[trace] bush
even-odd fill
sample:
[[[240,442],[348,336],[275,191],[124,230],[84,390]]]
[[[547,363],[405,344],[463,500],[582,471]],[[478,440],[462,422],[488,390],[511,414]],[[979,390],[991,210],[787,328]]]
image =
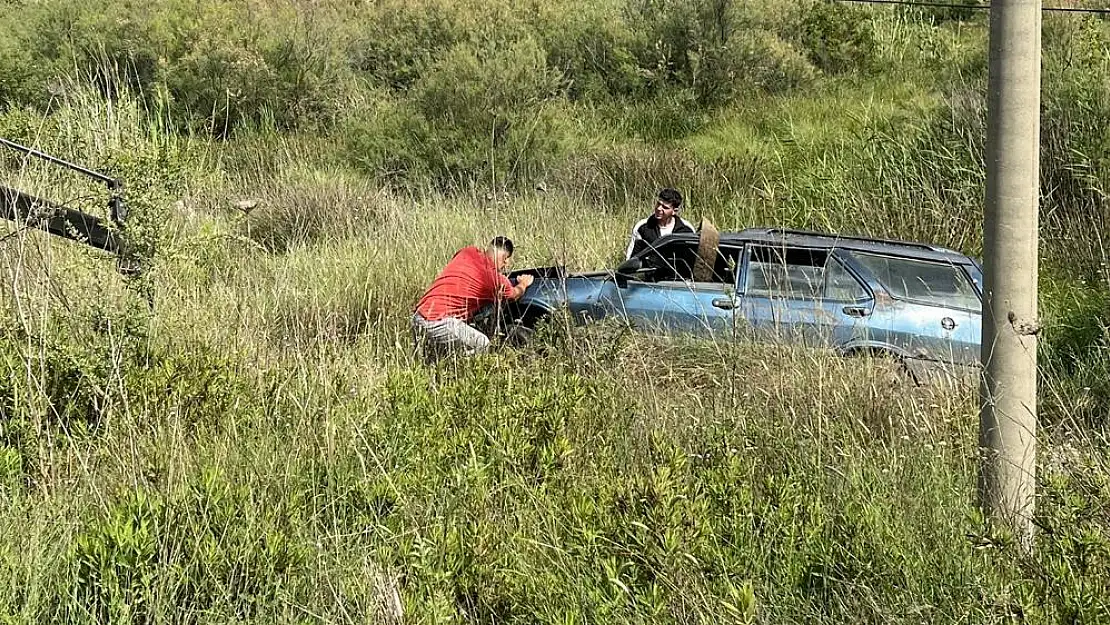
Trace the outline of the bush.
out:
[[[816,68],[794,46],[766,30],[746,30],[737,33],[730,42],[730,49],[735,58],[731,63],[740,73],[729,83],[736,85],[733,89],[757,90],[769,93],[780,93],[808,85],[816,78]]]
[[[552,7],[535,18],[533,27],[546,52],[548,65],[566,77],[568,99],[600,103],[613,100],[640,96],[645,93],[645,75],[633,51],[637,35],[611,6],[601,3],[573,3],[569,6]]]
[[[540,170],[559,149],[551,106],[562,99],[562,84],[558,75],[548,67],[544,53],[533,39],[525,39],[499,50],[484,50],[465,43],[457,46],[435,63],[413,87],[410,102],[381,104],[372,109],[373,119],[355,121],[356,132],[348,146],[363,167],[377,174],[398,172],[411,179],[425,171],[432,181],[443,188],[456,188],[481,181],[494,187],[516,179],[527,179]]]
[[[463,35],[462,28],[456,23],[453,8],[446,3],[435,0],[415,2],[382,4],[360,23],[360,33],[349,46],[348,54],[353,68],[371,78],[374,84],[391,90],[402,91],[412,86],[441,54],[459,42]]]
[[[797,11],[748,7],[732,0],[613,0],[598,5],[579,0],[525,10],[507,3],[477,3],[461,0],[389,1],[362,12],[332,3],[298,11],[273,2],[250,7],[205,0],[193,4],[175,0],[132,7],[124,14],[100,0],[82,4],[72,0],[52,0],[8,11],[21,27],[5,27],[0,45],[0,102],[45,107],[73,81],[93,83],[102,94],[113,98],[124,89],[153,109],[167,104],[179,129],[202,130],[224,137],[241,126],[332,128],[340,112],[363,91],[358,79],[397,96],[444,81],[443,73],[458,71],[460,82],[476,78],[461,57],[471,55],[484,67],[515,54],[512,64],[563,77],[569,98],[594,102],[651,101],[663,90],[690,94],[699,108],[720,106],[753,83],[775,92],[805,81],[808,71],[788,45],[774,39],[795,24]],[[536,63],[535,51],[542,51],[543,63]],[[789,24],[778,23],[783,12]]]
[[[41,88],[44,81],[35,68],[36,60],[32,52],[22,45],[23,39],[18,37],[10,25],[17,23],[15,18],[7,16],[0,10],[0,108],[13,107],[28,103],[41,103],[45,97],[45,89]]]
[[[731,95],[731,86],[739,68],[733,62],[736,58],[730,53],[729,42],[736,27],[736,9],[731,0],[699,0],[692,2],[669,0],[628,0],[626,11],[629,17],[629,26],[637,35],[634,52],[645,76],[649,96],[660,90],[669,88],[690,89],[700,107],[727,101]]]
[[[870,15],[866,9],[854,7],[832,0],[816,0],[807,12],[801,24],[800,43],[812,62],[821,70],[831,74],[869,70],[873,52],[876,44],[871,28]]]
[[[100,0],[81,2],[70,0],[57,0],[19,7],[18,29],[12,29],[9,45],[16,51],[11,69],[14,77],[23,78],[22,99],[9,102],[44,106],[63,90],[63,76],[74,76],[95,87],[103,96],[114,97],[124,89],[134,93],[153,93],[160,68],[160,62],[170,44],[157,26],[149,7],[135,6],[121,12],[114,4]]]
[[[0,102],[46,106],[72,82],[93,84],[102,95],[114,98],[124,90],[154,109],[168,94],[179,128],[205,128],[224,135],[240,124],[256,124],[269,119],[284,128],[313,124],[329,125],[345,94],[345,71],[334,10],[316,9],[304,13],[265,5],[256,10],[216,2],[182,3],[172,1],[129,6],[125,12],[110,2],[79,3],[73,0],[54,0],[20,8],[20,27],[0,34],[0,77]]]
[[[349,160],[365,172],[384,182],[413,183],[432,179],[435,164],[428,161],[432,156],[429,146],[434,140],[430,126],[409,99],[392,96],[384,92],[378,92],[378,97],[372,97],[368,106],[347,118],[341,131]]]
[[[225,5],[212,7],[191,21],[178,15],[190,34],[181,38],[181,52],[168,63],[163,76],[176,116],[196,126],[201,123],[214,134],[223,136],[239,127],[269,124],[281,129],[309,126],[328,127],[345,99],[345,83],[337,43],[328,20],[305,17],[276,11],[256,13],[242,7]]]

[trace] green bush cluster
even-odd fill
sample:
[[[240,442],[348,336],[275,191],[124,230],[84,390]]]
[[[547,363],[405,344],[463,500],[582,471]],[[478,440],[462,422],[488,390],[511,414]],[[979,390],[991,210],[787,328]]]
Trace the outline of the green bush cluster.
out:
[[[742,4],[733,0],[616,0],[527,5],[437,0],[380,3],[358,10],[341,3],[321,3],[304,10],[266,2],[248,6],[213,2],[106,3],[52,0],[37,5],[6,5],[0,41],[0,106],[48,108],[83,83],[93,85],[104,97],[137,96],[153,114],[170,116],[174,128],[225,136],[251,127],[306,128],[347,137],[350,158],[384,179],[428,180],[446,186],[480,181],[493,186],[516,178],[531,179],[566,150],[574,113],[560,110],[572,103],[618,110],[667,100],[675,103],[669,134],[681,136],[701,114],[758,92],[780,92],[811,83],[822,68],[836,73],[865,67],[866,21],[814,3],[797,3],[771,17],[771,3]]]
[[[412,85],[407,101],[388,103],[373,111],[372,118],[359,120],[347,135],[353,159],[372,172],[423,175],[446,185],[463,185],[477,175],[494,184],[498,178],[513,179],[526,176],[552,157],[558,148],[551,106],[561,94],[561,77],[548,66],[544,52],[534,40],[522,39],[500,50],[460,43],[446,52]]]
[[[331,25],[312,22],[291,9],[276,4],[253,7],[214,2],[191,3],[172,0],[156,3],[75,2],[66,0],[33,5],[9,4],[4,7],[4,52],[0,53],[0,65],[6,78],[0,85],[0,101],[8,105],[29,104],[45,109],[74,82],[93,84],[108,98],[124,90],[141,95],[152,108],[160,103],[169,107],[181,127],[195,127],[219,134],[268,119],[286,128],[328,118],[338,110],[339,69],[332,51]]]
[[[875,48],[875,42],[867,10],[832,0],[818,0],[805,15],[800,26],[800,39],[812,62],[822,70],[834,74],[868,67]]]

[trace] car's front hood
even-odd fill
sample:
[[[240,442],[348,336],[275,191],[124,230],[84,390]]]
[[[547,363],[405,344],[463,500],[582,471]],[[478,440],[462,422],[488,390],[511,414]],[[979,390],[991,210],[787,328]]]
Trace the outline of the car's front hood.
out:
[[[539,267],[512,272],[509,276],[512,280],[526,274],[535,276],[535,281],[520,300],[519,305],[523,308],[536,307],[549,312],[565,306],[574,311],[595,305],[605,284],[613,278],[612,271],[600,271],[569,273],[562,267]]]
[[[560,280],[572,278],[604,278],[612,275],[612,271],[604,270],[572,273],[567,271],[565,266],[544,266],[546,267],[527,268],[514,271],[509,274],[510,279],[514,279],[525,274],[532,275],[538,280]]]

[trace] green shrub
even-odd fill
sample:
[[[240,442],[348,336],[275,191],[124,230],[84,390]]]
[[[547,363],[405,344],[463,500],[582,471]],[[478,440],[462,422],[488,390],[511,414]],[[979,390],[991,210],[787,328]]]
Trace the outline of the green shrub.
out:
[[[442,54],[458,43],[465,34],[461,26],[457,24],[454,8],[451,4],[434,0],[416,2],[394,2],[378,4],[360,23],[359,33],[351,43],[348,53],[352,67],[370,77],[377,86],[400,91],[411,87],[435,61]]]
[[[0,137],[28,147],[47,151],[58,131],[58,119],[45,117],[31,106],[13,106],[0,112]],[[26,161],[23,154],[5,148],[0,151],[0,164],[10,171],[19,171]]]
[[[50,97],[59,95],[63,88],[64,77],[75,77],[94,86],[103,96],[114,97],[123,90],[135,93],[153,93],[161,62],[169,44],[163,31],[159,30],[149,5],[135,3],[121,11],[117,4],[95,0],[88,2],[77,2],[73,0],[57,0],[20,7],[20,27],[12,32],[11,45],[19,50],[22,58],[32,68],[30,75],[26,68],[13,67],[15,74],[31,80],[23,88],[24,103],[45,106]]]
[[[174,67],[167,72],[166,83],[180,117],[205,121],[214,134],[225,135],[241,123],[260,122],[265,115],[275,115],[278,104],[279,87],[277,74],[255,42],[244,41],[217,27],[210,29],[200,29],[189,50]]]
[[[141,622],[150,620],[155,613],[161,535],[167,525],[165,500],[155,493],[135,491],[116,504],[108,515],[76,538],[74,550],[76,597],[97,622]]]
[[[835,74],[853,71],[869,71],[875,43],[871,27],[870,14],[866,9],[855,7],[833,0],[816,0],[806,13],[800,28],[800,44],[816,67],[827,73]]]
[[[434,137],[430,161],[439,172],[439,178],[462,180],[490,173],[490,182],[495,184],[497,175],[510,178],[519,173],[533,171],[552,155],[557,147],[551,133],[551,117],[547,106],[561,96],[562,87],[559,75],[550,69],[542,49],[532,39],[524,39],[503,50],[490,51],[477,49],[468,45],[454,48],[414,86],[414,102],[417,109],[429,123]]]
[[[565,5],[543,7],[533,21],[533,26],[546,52],[548,66],[561,73],[566,78],[568,98],[574,101],[602,103],[615,99],[638,97],[645,93],[645,76],[633,51],[637,35],[610,3],[573,2]]]
[[[768,93],[781,93],[808,85],[816,79],[816,69],[794,46],[766,30],[746,30],[735,34],[729,44],[729,49],[735,58],[732,63],[737,75],[727,78],[728,82],[735,85],[734,90],[762,91]]]
[[[342,50],[333,21],[339,21],[334,12],[322,8],[302,13],[264,4],[258,11],[215,2],[185,3],[173,1],[154,3],[131,3],[123,10],[114,3],[54,0],[23,9],[21,25],[0,47],[0,66],[8,69],[0,80],[0,101],[45,106],[50,97],[59,95],[68,80],[91,84],[103,95],[114,98],[124,90],[153,108],[168,94],[179,128],[204,128],[223,135],[241,124],[255,124],[270,118],[283,127],[329,123],[345,97]]]
[[[247,387],[240,369],[232,359],[208,346],[195,343],[186,347],[176,343],[151,351],[148,358],[131,364],[124,377],[124,388],[135,408],[154,419],[172,418],[191,432],[205,432],[208,436],[220,431],[224,418],[233,411],[246,393]]]
[[[700,0],[691,3],[666,0],[628,0],[626,4],[627,26],[635,35],[630,47],[643,76],[641,98],[654,104],[661,90],[686,90],[693,96],[692,104],[699,108],[713,108],[731,102],[737,95],[755,90],[782,91],[807,82],[814,71],[778,34],[791,31],[792,15],[783,23],[767,23],[761,10],[728,0]]]
[[[647,96],[651,97],[657,91],[669,88],[689,89],[695,96],[696,102],[703,107],[728,101],[739,68],[734,62],[736,58],[730,51],[729,43],[736,27],[736,7],[731,0],[698,0],[694,3],[669,0],[628,0],[626,6],[630,29],[637,34],[634,51],[646,79]]]
[[[460,43],[435,63],[412,88],[411,103],[388,103],[372,109],[373,122],[356,122],[357,133],[348,145],[356,160],[373,173],[390,173],[399,170],[407,174],[426,172],[433,182],[445,188],[456,188],[479,182],[494,186],[533,176],[558,150],[551,105],[561,100],[562,86],[558,75],[548,67],[544,53],[534,40],[524,39],[500,50],[485,50]]]
[[[139,267],[142,273],[128,277],[137,293],[148,299],[152,297],[157,266],[171,230],[171,208],[193,181],[198,169],[196,154],[188,150],[183,143],[174,140],[172,135],[156,133],[146,142],[140,142],[110,156],[103,167],[104,171],[122,182],[122,192],[126,210],[124,221],[125,248],[121,251],[119,262]]]
[[[1110,595],[1110,534],[1107,530],[1106,506],[1110,499],[1110,482],[1107,478],[1106,449],[1061,442],[1052,446],[1044,456],[1045,463],[1038,471],[1037,527],[1038,539],[1036,558],[1031,564],[1036,580],[1034,593],[1036,603],[1055,608],[1061,622],[1103,622],[1110,618],[1110,605],[1105,598]]]
[[[414,183],[433,179],[433,174],[438,168],[430,148],[434,141],[432,128],[410,100],[391,96],[380,91],[378,97],[372,98],[369,105],[346,121],[342,130],[348,159],[362,171],[384,182]]]
[[[85,319],[86,324],[55,323],[46,331],[41,344],[28,347],[15,340],[19,333],[4,338],[10,355],[4,363],[5,393],[7,397],[5,441],[33,452],[38,441],[33,439],[41,433],[46,435],[45,443],[54,435],[74,434],[97,430],[110,413],[114,395],[108,390],[112,374],[113,354],[108,350],[103,337],[98,337],[94,319]],[[74,335],[81,335],[81,340],[74,340]]]
[[[22,39],[16,36],[13,26],[16,22],[15,17],[4,14],[4,9],[0,8],[0,61],[0,109],[32,103],[41,104],[46,96],[42,78],[36,68],[36,60],[32,52],[22,45]]]

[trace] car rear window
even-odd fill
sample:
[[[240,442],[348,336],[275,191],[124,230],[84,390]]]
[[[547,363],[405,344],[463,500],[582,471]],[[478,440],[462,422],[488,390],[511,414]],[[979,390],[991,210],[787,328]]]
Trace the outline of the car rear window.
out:
[[[957,264],[889,257],[853,251],[853,256],[880,281],[894,297],[938,305],[977,310],[981,307],[980,300],[965,270]]]

